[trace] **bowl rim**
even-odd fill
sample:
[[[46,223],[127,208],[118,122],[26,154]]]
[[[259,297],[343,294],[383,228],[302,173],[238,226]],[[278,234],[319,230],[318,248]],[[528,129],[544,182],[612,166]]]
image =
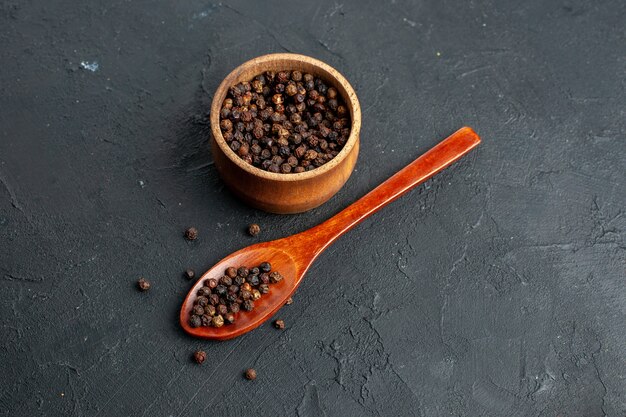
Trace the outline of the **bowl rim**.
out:
[[[331,66],[317,59],[304,55],[289,53],[274,53],[260,56],[247,61],[235,68],[225,77],[216,90],[212,100],[210,117],[211,129],[213,138],[223,153],[240,168],[255,176],[275,181],[293,182],[313,178],[324,174],[336,167],[349,155],[359,138],[361,123],[361,111],[359,101],[353,88],[344,76]],[[322,166],[306,172],[285,174],[266,171],[247,163],[236,154],[228,145],[222,135],[219,125],[221,104],[226,95],[229,88],[234,84],[234,80],[244,71],[253,66],[258,66],[278,60],[297,62],[305,62],[322,70],[331,76],[334,82],[341,85],[347,93],[346,102],[351,114],[351,129],[349,137],[345,145],[335,157]]]

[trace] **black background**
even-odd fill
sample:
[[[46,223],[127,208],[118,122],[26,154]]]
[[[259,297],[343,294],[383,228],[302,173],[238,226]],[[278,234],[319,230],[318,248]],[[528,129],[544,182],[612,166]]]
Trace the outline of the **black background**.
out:
[[[626,143],[625,87],[626,3],[618,0],[444,1],[198,1],[12,1],[0,1],[0,414],[8,416],[273,416],[624,416],[626,412]],[[283,50],[320,58],[342,72],[356,89],[363,110],[362,147],[356,169],[345,187],[328,203],[303,215],[271,216],[242,205],[220,183],[208,150],[208,109],[213,91],[231,69],[254,56]],[[295,296],[295,303],[277,313],[288,325],[283,333],[266,325],[238,339],[220,343],[191,339],[177,325],[178,308],[190,284],[180,275],[187,266],[203,272],[223,256],[257,240],[244,235],[248,222],[260,223],[263,241],[302,231],[333,215],[464,124],[474,127],[484,140],[481,146],[462,161],[371,218],[336,243],[318,259]],[[198,242],[185,242],[181,232],[192,224],[201,231]],[[134,288],[140,275],[152,280],[153,289],[144,295]],[[207,351],[210,360],[200,367],[189,356],[199,347]],[[244,368],[255,367],[260,377],[252,384],[241,377]],[[83,67],[97,61],[95,72]]]

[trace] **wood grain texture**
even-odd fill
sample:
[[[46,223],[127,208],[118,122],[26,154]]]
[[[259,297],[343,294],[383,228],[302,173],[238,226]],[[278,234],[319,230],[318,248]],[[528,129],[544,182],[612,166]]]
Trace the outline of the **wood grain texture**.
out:
[[[345,183],[353,171],[359,153],[359,138],[361,123],[361,110],[356,94],[347,80],[336,70],[323,62],[307,56],[295,54],[269,54],[248,61],[234,69],[222,82],[215,92],[211,108],[211,126],[212,136],[211,147],[215,164],[223,181],[241,200],[254,207],[270,212],[283,214],[304,212],[322,204],[334,195]],[[248,164],[232,151],[224,139],[219,126],[221,106],[227,95],[229,87],[243,81],[248,81],[257,75],[269,70],[273,71],[288,70],[298,70],[306,73],[310,73],[336,88],[349,110],[351,119],[351,131],[347,142],[337,156],[322,166],[311,171],[297,174],[271,173]]]
[[[272,317],[295,291],[300,284],[310,266],[320,253],[338,238],[369,216],[461,158],[480,143],[480,138],[470,127],[464,127],[447,138],[404,168],[363,197],[327,221],[304,232],[277,240],[261,243],[244,248],[224,258],[203,275],[190,290],[182,305],[180,315],[180,324],[187,333],[200,338],[219,340],[231,339],[251,331]],[[254,266],[266,261],[270,262],[273,269],[278,271],[285,277],[281,282],[271,285],[271,291],[256,301],[254,311],[236,313],[236,323],[218,328],[208,327],[191,327],[189,323],[190,315],[197,293],[206,278],[219,278],[229,266]]]

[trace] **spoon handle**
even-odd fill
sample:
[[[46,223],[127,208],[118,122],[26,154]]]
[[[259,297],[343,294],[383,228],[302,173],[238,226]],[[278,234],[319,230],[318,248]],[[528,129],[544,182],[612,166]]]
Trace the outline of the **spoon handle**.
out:
[[[463,127],[448,137],[357,201],[323,223],[303,233],[313,240],[311,248],[316,256],[339,237],[366,218],[380,209],[403,195],[416,186],[427,180],[459,159],[466,154],[480,143],[480,137],[469,127]]]

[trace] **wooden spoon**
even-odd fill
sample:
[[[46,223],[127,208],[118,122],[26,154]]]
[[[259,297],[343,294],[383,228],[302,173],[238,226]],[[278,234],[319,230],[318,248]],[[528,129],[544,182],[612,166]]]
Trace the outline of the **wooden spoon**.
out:
[[[191,289],[183,303],[180,314],[180,324],[186,332],[194,336],[207,339],[224,340],[239,336],[259,326],[280,309],[297,288],[310,266],[320,253],[338,238],[364,219],[455,162],[480,143],[478,135],[469,127],[463,127],[414,161],[356,202],[326,221],[306,231],[285,238],[246,247],[224,258],[203,275]],[[236,313],[236,323],[218,328],[212,327],[191,327],[189,322],[194,300],[205,279],[221,277],[228,266],[256,266],[265,261],[271,262],[272,269],[280,272],[285,278],[279,282],[270,285],[270,292],[257,300],[253,311]]]

